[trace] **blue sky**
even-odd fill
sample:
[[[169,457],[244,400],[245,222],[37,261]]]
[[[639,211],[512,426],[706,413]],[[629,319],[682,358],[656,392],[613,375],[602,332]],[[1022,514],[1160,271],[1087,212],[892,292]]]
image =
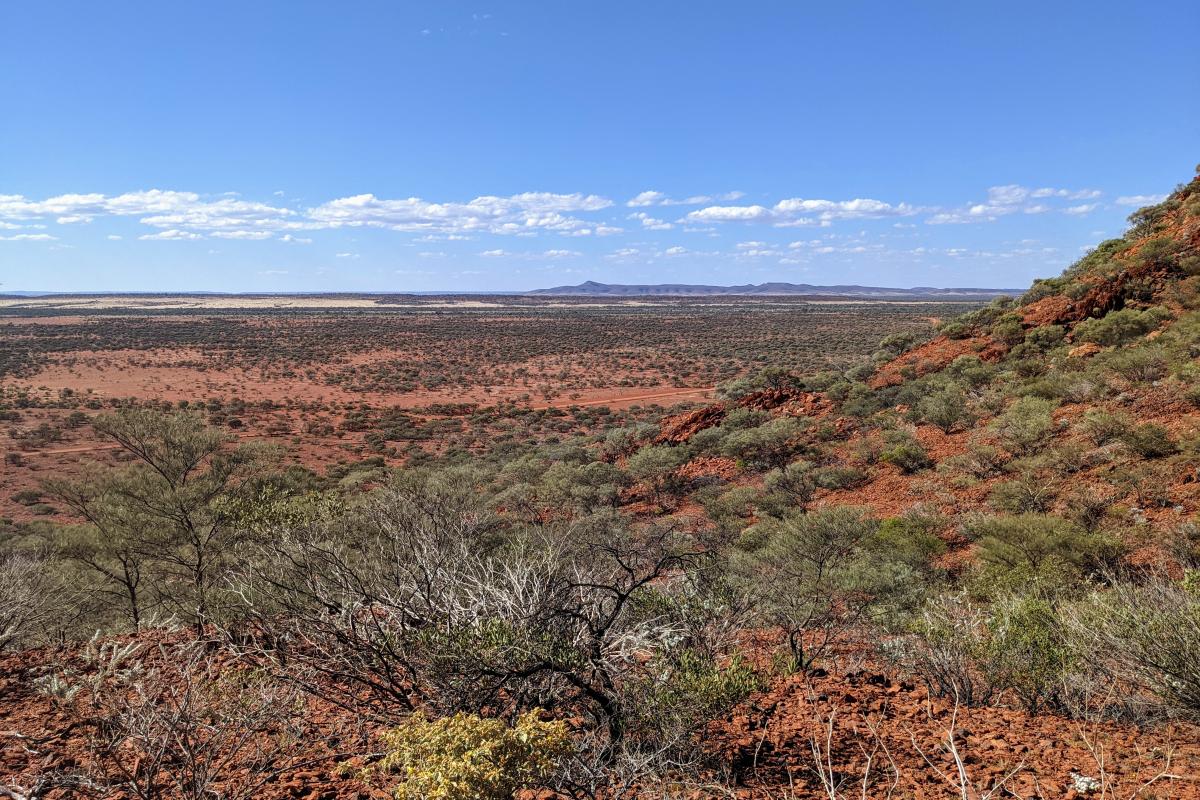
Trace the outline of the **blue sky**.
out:
[[[1091,244],[1122,231],[1127,213],[1189,177],[1200,153],[1200,51],[1191,44],[1200,25],[1200,4],[1189,2],[591,2],[125,2],[0,0],[0,290],[370,291],[523,289],[581,281],[735,283],[775,280],[815,283],[1017,287],[1062,269]]]

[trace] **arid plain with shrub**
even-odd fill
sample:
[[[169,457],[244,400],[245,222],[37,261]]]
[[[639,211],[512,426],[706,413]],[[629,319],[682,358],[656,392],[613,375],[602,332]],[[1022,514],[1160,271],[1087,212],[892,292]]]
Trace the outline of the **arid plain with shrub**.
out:
[[[1132,216],[1126,235],[1099,244],[1065,272],[992,304],[809,302],[799,299],[650,300],[626,303],[494,298],[438,298],[250,308],[222,300],[10,299],[0,310],[0,797],[495,798],[526,797],[1131,798],[1200,797],[1200,416],[1200,178]]]

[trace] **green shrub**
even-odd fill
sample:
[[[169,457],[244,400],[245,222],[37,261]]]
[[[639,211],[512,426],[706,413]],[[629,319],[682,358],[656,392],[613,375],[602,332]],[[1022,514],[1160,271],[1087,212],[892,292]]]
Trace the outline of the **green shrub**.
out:
[[[1129,381],[1137,383],[1151,383],[1164,377],[1168,374],[1170,366],[1170,356],[1160,347],[1139,347],[1106,354],[1102,362],[1104,366],[1120,375]]]
[[[769,494],[780,496],[792,507],[805,508],[813,498],[817,485],[813,477],[812,464],[800,461],[772,471],[765,476],[764,484]]]
[[[985,651],[985,668],[995,686],[1015,692],[1028,714],[1035,714],[1048,705],[1054,706],[1062,691],[1073,660],[1066,633],[1054,606],[1046,599],[1035,596],[1005,598],[992,608],[987,624],[988,634]]]
[[[1096,445],[1103,445],[1121,438],[1130,430],[1131,422],[1126,415],[1118,413],[1112,413],[1099,409],[1092,409],[1085,413],[1078,424],[1079,428],[1084,435]]]
[[[732,432],[721,441],[720,453],[759,468],[780,468],[806,446],[800,437],[812,425],[807,419],[785,416],[767,422],[757,427]]]
[[[31,506],[40,502],[43,496],[42,493],[36,490],[28,489],[14,493],[11,497],[12,501],[21,505],[27,506]]]
[[[1119,581],[1107,590],[1095,592],[1072,619],[1073,637],[1083,657],[1099,665],[1128,686],[1148,692],[1157,697],[1167,715],[1180,716],[1195,721],[1200,720],[1200,593],[1162,577],[1151,577],[1138,583]]]
[[[946,459],[940,466],[952,472],[961,472],[978,479],[982,479],[999,475],[1007,461],[1006,457],[998,448],[984,444],[972,444],[968,448],[966,453]]]
[[[1017,454],[1024,454],[1036,451],[1045,445],[1054,427],[1052,414],[1056,406],[1055,402],[1035,397],[1020,397],[992,423],[991,427],[1006,448]]]
[[[945,524],[945,520],[939,517],[910,512],[900,517],[895,517],[883,520],[875,537],[878,546],[900,560],[920,568],[928,568],[930,560],[946,552],[946,543],[936,534]]]
[[[862,619],[868,608],[878,600],[878,593],[868,590],[868,548],[879,525],[861,509],[839,506],[806,513],[793,513],[780,520],[768,519],[746,530],[729,559],[737,579],[754,598],[763,622],[786,633],[791,657],[799,669],[806,669],[855,623]]]
[[[1056,493],[1047,481],[1029,473],[1018,479],[999,483],[993,488],[989,496],[989,503],[999,511],[1016,514],[1031,513],[1045,513],[1050,510],[1056,498]]]
[[[1124,309],[1111,311],[1101,318],[1089,319],[1079,323],[1075,329],[1076,341],[1091,342],[1106,346],[1118,345],[1143,335],[1158,327],[1168,314],[1163,310],[1156,308],[1144,311],[1133,309]]]
[[[1163,426],[1153,423],[1145,423],[1127,431],[1121,435],[1121,441],[1134,452],[1145,458],[1159,458],[1176,453],[1179,448],[1168,430]]]
[[[1048,325],[1032,329],[1025,336],[1025,342],[1032,347],[1045,351],[1062,343],[1065,335],[1065,329],[1060,325]]]
[[[1075,580],[1110,564],[1120,553],[1119,544],[1112,538],[1097,532],[1091,532],[1062,518],[1039,514],[1016,515],[979,518],[968,522],[968,532],[977,538],[978,557],[984,569],[982,586],[993,596],[1029,591],[1035,586],[1041,590],[1053,593],[1067,586]]]
[[[811,472],[812,482],[819,488],[830,490],[848,489],[863,485],[869,480],[869,475],[863,470],[855,467],[843,466],[829,466],[816,469]]]
[[[946,433],[951,433],[956,427],[969,425],[972,419],[964,394],[956,387],[948,387],[928,395],[919,401],[916,410],[922,420],[939,428]]]
[[[933,462],[925,448],[912,436],[898,432],[888,437],[887,446],[880,455],[880,460],[898,467],[903,473],[910,474],[932,467]]]
[[[1019,316],[1012,314],[1006,314],[993,325],[991,332],[996,339],[1005,344],[1014,345],[1025,341],[1025,331]]]
[[[976,355],[965,354],[958,357],[945,368],[944,374],[955,379],[959,383],[974,387],[981,386],[990,382],[995,372],[995,367],[984,362]]]
[[[648,676],[630,690],[629,694],[638,701],[630,711],[630,727],[638,738],[648,740],[652,745],[671,744],[678,739],[680,732],[700,730],[712,720],[728,714],[729,710],[762,686],[762,678],[750,663],[736,654],[725,663],[692,649],[685,649],[669,658],[659,658]],[[690,742],[680,742],[685,748]]]
[[[958,340],[967,338],[972,335],[972,331],[971,327],[961,322],[952,321],[942,325],[939,329],[940,333],[950,339],[954,339]]]

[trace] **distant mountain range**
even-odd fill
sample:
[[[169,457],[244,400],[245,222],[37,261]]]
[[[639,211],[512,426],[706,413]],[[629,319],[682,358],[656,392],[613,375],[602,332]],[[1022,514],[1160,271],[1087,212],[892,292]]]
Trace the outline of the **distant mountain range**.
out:
[[[118,297],[344,297],[446,296],[554,296],[630,298],[645,297],[792,296],[862,299],[902,299],[989,300],[1002,295],[1019,296],[1025,290],[1015,289],[915,287],[899,288],[852,285],[817,285],[774,282],[728,286],[681,284],[655,284],[651,285],[607,284],[588,280],[575,286],[562,286],[525,291],[430,291],[345,293],[335,292],[228,293],[205,291],[173,292],[57,292],[19,291],[0,292],[0,298],[13,299],[19,298]]]
[[[775,282],[729,286],[678,284],[635,285],[598,283],[594,281],[587,281],[574,286],[563,286],[535,290],[525,293],[532,295],[604,297],[699,296],[754,296],[791,296],[838,297],[892,299],[899,298],[928,299],[932,298],[978,300],[988,300],[1002,295],[1019,296],[1024,290],[981,288],[946,288],[926,287],[896,288],[853,285],[835,285],[829,286]]]

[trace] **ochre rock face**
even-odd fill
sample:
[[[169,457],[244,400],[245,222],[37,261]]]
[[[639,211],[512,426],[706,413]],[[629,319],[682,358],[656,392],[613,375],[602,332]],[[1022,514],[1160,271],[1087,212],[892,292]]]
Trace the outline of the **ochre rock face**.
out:
[[[654,444],[676,444],[684,442],[701,430],[720,424],[726,414],[726,408],[719,403],[667,418],[662,421],[660,433],[654,440]]]

